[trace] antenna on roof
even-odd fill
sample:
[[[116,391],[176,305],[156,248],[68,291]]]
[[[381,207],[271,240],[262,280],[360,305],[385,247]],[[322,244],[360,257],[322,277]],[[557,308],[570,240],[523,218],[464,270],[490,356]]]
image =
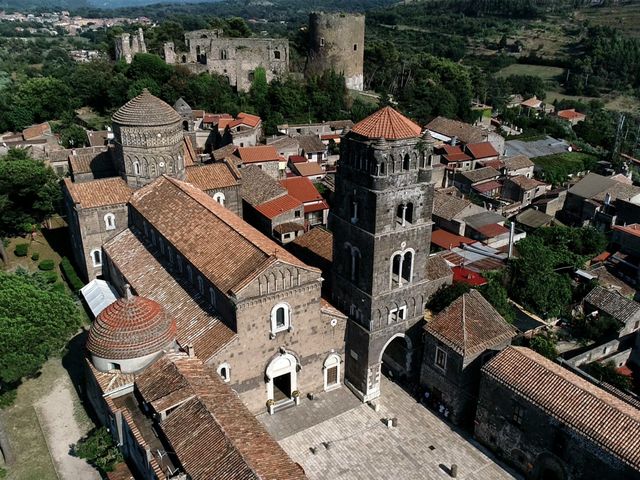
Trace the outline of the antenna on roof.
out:
[[[125,284],[125,299],[129,300],[130,299],[133,297],[130,286],[129,284]]]

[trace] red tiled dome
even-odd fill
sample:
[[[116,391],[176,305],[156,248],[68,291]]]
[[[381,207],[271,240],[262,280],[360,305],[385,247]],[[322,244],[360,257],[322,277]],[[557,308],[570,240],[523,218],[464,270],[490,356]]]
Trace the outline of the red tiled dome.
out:
[[[368,138],[383,138],[389,140],[396,140],[419,137],[421,133],[421,127],[413,122],[409,119],[392,108],[388,106],[379,110],[355,125],[350,131]]]
[[[161,351],[176,339],[176,322],[159,304],[147,298],[138,296],[129,295],[121,298],[103,310],[98,316],[90,329],[87,344],[88,351],[98,357],[106,359],[121,360],[138,358]]]

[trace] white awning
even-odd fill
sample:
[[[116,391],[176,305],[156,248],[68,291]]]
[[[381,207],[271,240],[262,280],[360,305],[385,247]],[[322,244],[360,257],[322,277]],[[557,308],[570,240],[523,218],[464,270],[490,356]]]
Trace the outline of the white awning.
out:
[[[95,318],[103,310],[108,306],[115,302],[117,298],[117,292],[108,282],[99,279],[95,279],[80,289],[80,291]]]

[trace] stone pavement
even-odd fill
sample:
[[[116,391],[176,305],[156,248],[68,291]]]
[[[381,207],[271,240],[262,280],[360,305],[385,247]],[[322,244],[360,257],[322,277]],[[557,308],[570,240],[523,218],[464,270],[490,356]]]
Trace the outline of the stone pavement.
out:
[[[494,480],[520,478],[512,471],[496,463],[495,459],[466,433],[458,432],[412,398],[397,385],[383,377],[379,413],[359,402],[346,388],[323,394],[321,399],[312,401],[305,400],[301,406],[269,416],[262,414],[259,418],[294,460],[302,465],[310,479],[390,479],[397,480],[450,478],[448,468],[454,463],[458,465],[458,479],[473,480]],[[395,417],[399,420],[396,428],[388,429],[382,420]]]

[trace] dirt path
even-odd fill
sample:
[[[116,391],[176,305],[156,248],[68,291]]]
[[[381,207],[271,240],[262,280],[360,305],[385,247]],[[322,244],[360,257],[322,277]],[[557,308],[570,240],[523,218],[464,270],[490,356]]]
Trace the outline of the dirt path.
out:
[[[87,424],[81,424],[74,414],[74,409],[77,402],[76,393],[67,377],[62,377],[56,383],[54,387],[50,392],[34,405],[59,477],[63,480],[100,480],[100,474],[82,459],[71,456],[69,452],[72,445],[85,435],[91,426]]]

